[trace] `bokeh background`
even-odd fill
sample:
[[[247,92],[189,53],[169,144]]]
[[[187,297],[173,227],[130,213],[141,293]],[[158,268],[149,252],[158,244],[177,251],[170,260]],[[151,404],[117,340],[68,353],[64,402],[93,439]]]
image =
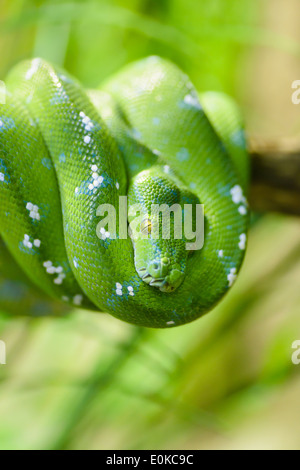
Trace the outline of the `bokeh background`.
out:
[[[300,338],[300,220],[279,214],[265,214],[251,228],[248,251],[240,277],[229,295],[213,312],[192,324],[165,331],[140,329],[123,323],[107,315],[76,311],[64,318],[17,318],[0,313],[0,338],[7,343],[7,366],[0,366],[0,449],[300,449],[300,367],[291,363],[292,343]],[[96,86],[126,63],[150,54],[158,54],[170,58],[188,73],[199,90],[222,89],[236,98],[244,113],[248,133],[263,139],[275,139],[297,135],[300,131],[300,108],[291,103],[291,83],[300,77],[300,2],[295,0],[126,0],[62,1],[0,0],[0,79],[4,79],[7,71],[21,59],[40,56],[64,66],[88,87]]]

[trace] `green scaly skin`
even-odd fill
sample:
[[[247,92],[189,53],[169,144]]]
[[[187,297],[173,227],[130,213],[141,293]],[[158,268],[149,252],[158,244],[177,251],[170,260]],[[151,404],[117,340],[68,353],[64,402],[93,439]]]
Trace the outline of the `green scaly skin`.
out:
[[[242,123],[238,109],[231,99],[221,93],[205,93],[199,96],[188,78],[174,64],[157,57],[150,57],[127,67],[98,89],[87,93],[78,82],[64,71],[40,59],[22,63],[14,68],[7,78],[6,105],[0,105],[0,234],[11,255],[39,292],[70,305],[110,314],[129,323],[148,327],[163,328],[181,325],[193,321],[214,307],[235,281],[245,253],[248,222],[247,192],[249,165]],[[145,233],[149,227],[161,223],[160,219],[147,218],[148,207],[153,203],[204,204],[205,218],[205,241],[202,250],[188,252],[185,248],[186,240],[119,238],[118,214],[119,196],[128,196],[129,204],[140,203],[142,207],[140,230]],[[117,210],[116,240],[109,231],[96,232],[100,219],[96,212],[100,204],[112,204]],[[20,313],[20,306],[27,305],[23,298],[15,298],[15,314]],[[5,263],[0,263],[0,282],[5,280]],[[1,295],[0,308],[8,308]],[[4,259],[6,250],[3,246],[0,260]],[[10,299],[10,311],[13,312],[14,299]],[[134,221],[129,212],[128,220],[131,225]]]

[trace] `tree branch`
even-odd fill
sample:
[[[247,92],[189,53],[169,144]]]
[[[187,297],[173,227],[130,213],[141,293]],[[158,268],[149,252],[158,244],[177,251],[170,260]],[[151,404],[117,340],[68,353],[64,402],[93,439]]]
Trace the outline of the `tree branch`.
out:
[[[250,141],[250,151],[252,168],[252,172],[250,194],[250,204],[253,210],[262,212],[269,211],[281,212],[296,215],[300,215],[300,141],[285,141],[275,144],[263,144],[256,140]]]

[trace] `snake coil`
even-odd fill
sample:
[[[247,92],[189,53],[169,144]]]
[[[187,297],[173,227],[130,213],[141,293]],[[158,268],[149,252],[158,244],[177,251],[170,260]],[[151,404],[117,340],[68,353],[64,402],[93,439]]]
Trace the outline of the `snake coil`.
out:
[[[237,276],[245,253],[249,213],[246,198],[248,179],[248,158],[241,118],[238,109],[230,98],[221,93],[208,92],[199,95],[186,75],[173,64],[158,57],[151,57],[128,66],[105,83],[97,90],[85,91],[81,85],[65,71],[41,59],[24,62],[16,66],[7,77],[6,103],[0,106],[0,234],[3,242],[0,247],[0,306],[7,305],[7,292],[1,286],[7,276],[13,278],[12,269],[21,270],[28,279],[28,286],[36,286],[51,297],[85,309],[107,312],[124,321],[148,327],[163,328],[181,325],[194,320],[212,308],[231,287]],[[120,196],[142,204],[145,212],[151,202],[183,204],[188,201],[204,204],[205,224],[205,237],[203,249],[190,253],[183,249],[182,240],[136,240],[119,236]],[[116,208],[116,236],[103,226],[99,227],[99,206],[105,204]],[[17,312],[21,304],[25,305],[26,289],[21,292],[11,284],[10,305]],[[148,233],[153,221],[145,216],[140,225],[141,232]]]

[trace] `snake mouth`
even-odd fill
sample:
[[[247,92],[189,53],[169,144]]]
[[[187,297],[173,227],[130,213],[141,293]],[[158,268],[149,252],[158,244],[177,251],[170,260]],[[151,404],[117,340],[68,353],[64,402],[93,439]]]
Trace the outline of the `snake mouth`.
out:
[[[138,269],[138,273],[142,280],[147,284],[153,287],[161,288],[163,285],[165,281],[165,278],[155,278],[147,271],[145,267]]]
[[[150,274],[149,273],[145,267],[143,267],[138,270],[137,269],[138,274],[145,283],[152,287],[160,288],[159,289],[160,291],[166,293],[170,293],[175,291],[176,290],[176,286],[170,285],[166,278],[164,277],[159,278],[155,278]]]
[[[175,291],[176,289],[176,287],[171,285],[165,280],[161,287],[160,288],[161,292],[170,293]]]

